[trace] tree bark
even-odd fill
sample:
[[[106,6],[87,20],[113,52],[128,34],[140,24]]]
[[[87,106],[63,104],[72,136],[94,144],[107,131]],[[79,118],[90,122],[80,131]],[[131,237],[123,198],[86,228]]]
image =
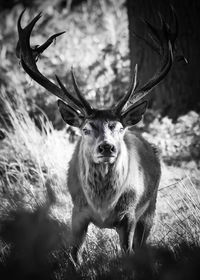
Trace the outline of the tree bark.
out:
[[[159,58],[143,41],[135,36],[134,32],[142,37],[146,37],[145,35],[144,24],[142,24],[140,19],[146,19],[157,26],[159,25],[159,18],[156,13],[157,11],[161,12],[168,23],[173,27],[170,10],[170,2],[176,10],[179,24],[178,47],[178,52],[183,53],[189,62],[187,65],[183,62],[175,62],[172,69],[163,82],[154,89],[148,98],[150,99],[150,106],[154,109],[159,110],[164,115],[168,115],[175,119],[181,114],[187,113],[190,110],[200,111],[200,83],[199,74],[200,50],[200,33],[197,28],[200,24],[200,2],[196,0],[166,0],[162,1],[158,0],[127,0],[126,2],[129,28],[129,45],[130,51],[131,69],[134,69],[136,63],[138,63],[139,73],[138,72],[139,79],[142,83],[152,76],[158,66]]]

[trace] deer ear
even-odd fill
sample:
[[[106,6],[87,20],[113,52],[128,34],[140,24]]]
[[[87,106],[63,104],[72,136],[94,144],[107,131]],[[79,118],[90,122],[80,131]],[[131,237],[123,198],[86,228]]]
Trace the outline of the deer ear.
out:
[[[148,102],[146,101],[143,102],[137,105],[132,105],[128,110],[123,113],[121,117],[121,121],[124,126],[131,126],[137,124],[142,118],[142,117],[146,110]]]
[[[59,100],[58,99],[58,104],[59,110],[64,121],[68,124],[72,126],[79,127],[83,124],[84,118],[84,116],[79,113],[70,106],[64,103],[63,101]]]

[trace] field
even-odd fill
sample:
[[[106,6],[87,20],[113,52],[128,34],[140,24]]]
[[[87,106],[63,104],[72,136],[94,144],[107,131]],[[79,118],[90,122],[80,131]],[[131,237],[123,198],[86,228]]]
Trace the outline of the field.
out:
[[[6,20],[1,22],[1,33],[4,39],[1,43],[0,101],[1,115],[0,141],[0,279],[143,279],[196,279],[200,273],[198,263],[200,252],[199,236],[200,232],[200,208],[199,169],[200,115],[192,110],[174,122],[169,117],[163,117],[149,109],[146,117],[138,128],[146,139],[160,147],[162,159],[162,177],[158,194],[155,222],[149,238],[147,247],[130,256],[121,255],[118,237],[114,230],[100,230],[90,225],[83,253],[83,261],[81,266],[73,267],[70,255],[70,244],[71,240],[70,225],[72,203],[67,188],[67,171],[69,162],[78,137],[78,131],[72,131],[62,123],[56,105],[56,100],[33,82],[29,81],[14,55],[14,47],[17,41],[16,32],[10,32],[15,24],[22,7],[17,7],[5,15]],[[108,37],[108,30],[115,40],[122,33],[116,34],[115,26],[120,8],[110,6],[104,19],[108,27],[105,32],[103,27],[99,26],[101,37],[84,37],[86,22],[94,23],[99,14],[88,13],[89,6],[83,6],[84,14],[77,10],[64,21],[64,11],[62,16],[56,15],[56,25],[68,24],[68,35],[50,48],[40,62],[40,68],[51,77],[57,71],[62,75],[63,71],[68,72],[70,64],[79,65],[82,61],[82,70],[87,69],[80,83],[87,93],[87,98],[94,103],[93,92],[88,86],[107,89],[107,93],[115,92],[126,83],[129,64],[127,57],[127,44],[116,43],[117,48],[116,53],[107,56],[107,61],[95,63],[99,50],[94,50],[94,44]],[[124,69],[120,84],[111,70],[115,67]],[[98,106],[109,105],[112,100],[102,101],[102,91],[96,97]],[[127,25],[125,13],[122,9],[120,16],[123,25]],[[36,33],[33,42],[44,38]],[[86,32],[93,34],[92,24]],[[53,12],[47,11],[46,22]],[[30,12],[28,9],[25,21],[29,19]],[[81,43],[83,50],[74,47]],[[113,88],[109,88],[109,84],[112,79]],[[120,57],[119,62],[115,62],[115,57]],[[49,65],[48,57],[53,57]],[[99,70],[107,71],[107,76]],[[67,73],[65,79],[66,83],[69,78]],[[88,85],[83,83],[87,77]],[[82,14],[81,20],[76,19]],[[49,30],[44,31],[49,35]],[[51,26],[55,25],[51,20]]]

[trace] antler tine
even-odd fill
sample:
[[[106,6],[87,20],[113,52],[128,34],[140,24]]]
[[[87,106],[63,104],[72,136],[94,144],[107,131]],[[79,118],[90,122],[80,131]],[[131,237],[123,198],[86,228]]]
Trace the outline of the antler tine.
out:
[[[55,84],[45,77],[38,69],[36,63],[37,58],[53,41],[57,37],[65,32],[61,32],[53,35],[41,46],[35,48],[31,48],[30,43],[30,39],[31,33],[36,23],[39,19],[41,17],[41,13],[35,16],[31,22],[24,28],[21,27],[21,20],[25,10],[23,10],[19,17],[18,22],[18,30],[19,40],[17,44],[16,51],[17,57],[20,58],[22,66],[29,76],[38,83],[50,92],[57,96],[59,98],[68,103],[73,107],[76,107],[76,109],[80,109],[84,106],[77,100],[65,89],[65,92],[61,89]]]
[[[150,80],[148,81],[142,86],[135,89],[131,97],[130,103],[134,104],[137,102],[149,93],[152,89],[154,87],[160,83],[168,73],[171,68],[174,58],[174,46],[177,35],[177,31],[173,32],[172,33],[169,27],[164,20],[162,16],[160,16],[161,22],[161,28],[159,29],[156,28],[149,23],[150,22],[145,21],[152,34],[156,39],[159,44],[162,56],[162,58],[160,66],[156,72]]]
[[[44,50],[48,48],[53,41],[59,36],[65,33],[65,31],[61,32],[60,32],[53,35],[47,39],[47,41],[40,46],[36,48],[36,51],[41,54]]]
[[[73,67],[71,67],[71,74],[74,88],[78,97],[85,109],[88,114],[90,114],[92,111],[93,110],[91,106],[84,97],[81,92],[76,81],[76,80]]]
[[[137,77],[138,67],[136,63],[133,73],[133,75],[131,75],[131,82],[129,88],[127,92],[118,103],[114,109],[114,110],[116,113],[120,113],[120,112],[123,108],[127,102],[130,98],[132,94],[138,85],[137,81]]]
[[[169,71],[171,67],[173,60],[173,55],[171,43],[169,41],[169,52],[168,61],[163,65],[161,65],[157,72],[154,75],[147,83],[140,88],[138,89],[133,93],[131,101],[130,101],[132,104],[135,103],[144,97],[157,85],[162,81]],[[165,60],[167,60],[166,58]],[[164,59],[163,60],[164,62]]]
[[[172,43],[175,43],[175,41],[178,35],[179,31],[179,27],[177,15],[176,11],[171,3],[170,7],[171,11],[174,24],[174,30],[173,34],[171,31],[171,35]]]
[[[21,20],[25,11],[25,8],[20,15],[18,19],[17,25],[18,29],[19,41],[18,40],[16,51],[17,57],[21,59],[21,55],[22,56],[26,57],[26,59],[33,58],[29,56],[28,57],[29,47],[31,50],[30,43],[30,36],[33,29],[37,21],[41,18],[42,14],[41,12],[33,18],[33,20],[24,28],[21,27]],[[23,49],[23,53],[22,51]],[[25,48],[22,48],[23,47]]]
[[[61,81],[57,75],[55,75],[56,78],[59,85],[62,90],[68,97],[69,99],[70,97],[75,105],[74,107],[76,107],[76,109],[80,111],[85,115],[86,115],[86,112],[83,107],[82,103],[81,103],[70,94],[69,93]]]

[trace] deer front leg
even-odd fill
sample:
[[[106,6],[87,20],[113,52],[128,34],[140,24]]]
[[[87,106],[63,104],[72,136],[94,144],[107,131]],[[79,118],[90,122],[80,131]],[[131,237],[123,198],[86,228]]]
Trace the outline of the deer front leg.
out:
[[[90,218],[88,209],[82,209],[81,211],[75,207],[74,207],[72,215],[72,242],[73,246],[71,254],[74,262],[77,264],[80,264],[81,262],[80,250],[85,238],[87,231],[88,226],[90,222]]]
[[[136,222],[134,217],[125,216],[116,229],[118,233],[120,241],[121,248],[124,252],[128,252],[129,253],[133,252],[133,242],[136,225]]]

